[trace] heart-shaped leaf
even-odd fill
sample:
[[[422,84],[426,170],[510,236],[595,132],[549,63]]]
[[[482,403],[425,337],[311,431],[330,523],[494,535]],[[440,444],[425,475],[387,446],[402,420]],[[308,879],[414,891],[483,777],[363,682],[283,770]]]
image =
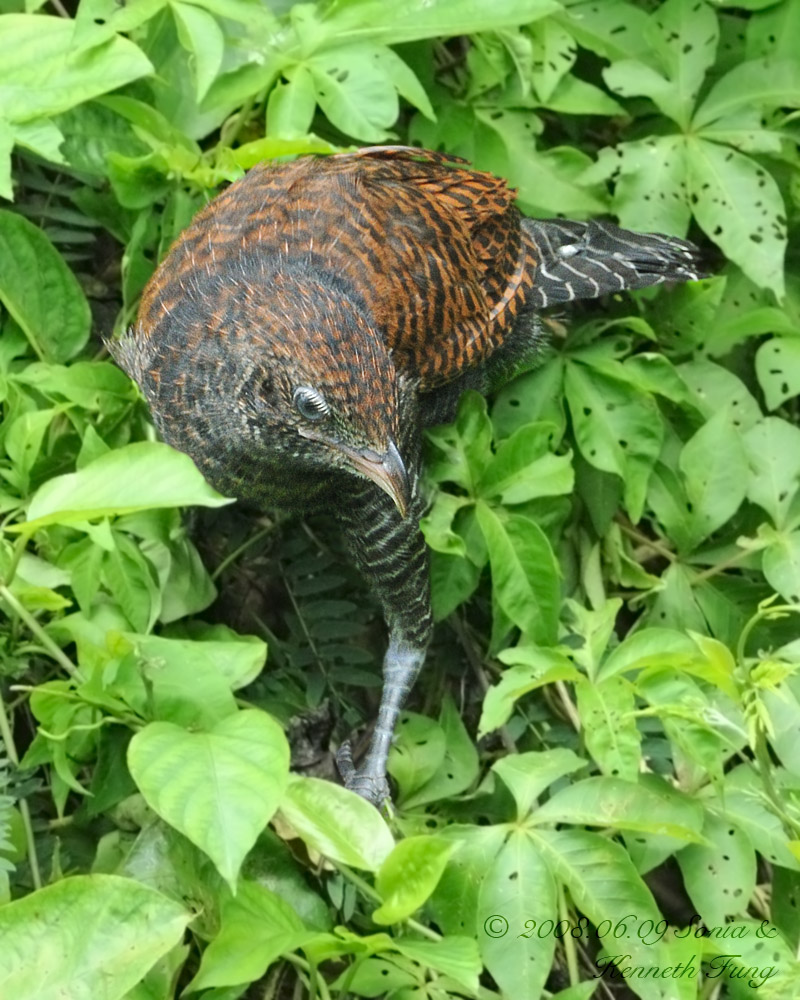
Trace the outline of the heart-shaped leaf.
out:
[[[246,710],[225,718],[210,731],[193,733],[167,722],[152,723],[132,738],[128,754],[128,762],[132,776],[150,806],[170,825],[182,833],[209,856],[233,890],[242,861],[281,802],[288,778],[289,752],[287,741],[279,725],[267,714],[257,710]]]

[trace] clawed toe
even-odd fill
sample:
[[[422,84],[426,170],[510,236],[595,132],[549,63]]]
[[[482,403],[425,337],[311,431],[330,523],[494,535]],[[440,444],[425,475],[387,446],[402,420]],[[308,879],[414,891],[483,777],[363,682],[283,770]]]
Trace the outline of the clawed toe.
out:
[[[336,762],[345,787],[359,795],[379,809],[387,800],[391,801],[390,789],[385,775],[371,768],[368,759],[360,769],[356,768],[353,762],[350,742],[346,741],[341,746],[336,755]]]

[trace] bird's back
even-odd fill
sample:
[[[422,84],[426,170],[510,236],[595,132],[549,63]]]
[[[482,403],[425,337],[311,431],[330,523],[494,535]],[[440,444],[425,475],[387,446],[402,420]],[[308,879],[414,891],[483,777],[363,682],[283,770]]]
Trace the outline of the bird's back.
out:
[[[422,390],[433,388],[482,363],[504,340],[530,292],[534,280],[512,191],[498,177],[464,168],[441,154],[398,147],[385,147],[322,158],[306,158],[283,164],[260,164],[201,211],[172,248],[168,267],[163,267],[145,291],[138,319],[143,337],[157,337],[159,321],[184,294],[186,286],[227,271],[234,277],[257,257],[265,269],[291,267],[297,274],[329,272],[364,304],[384,338],[398,369],[418,381]]]

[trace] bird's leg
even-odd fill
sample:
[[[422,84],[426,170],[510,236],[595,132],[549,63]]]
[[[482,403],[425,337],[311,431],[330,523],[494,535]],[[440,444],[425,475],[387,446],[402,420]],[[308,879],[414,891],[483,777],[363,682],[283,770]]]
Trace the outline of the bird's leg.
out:
[[[398,717],[406,698],[425,659],[425,649],[408,643],[399,631],[391,635],[383,666],[383,687],[378,716],[368,750],[359,768],[354,765],[349,741],[342,745],[336,757],[338,767],[346,786],[377,806],[390,797],[386,773],[387,760]]]
[[[365,484],[358,497],[339,506],[345,534],[359,568],[380,601],[389,630],[389,644],[383,664],[383,687],[377,721],[368,750],[359,768],[354,767],[348,743],[344,744],[337,755],[337,763],[345,785],[378,806],[389,796],[386,766],[392,738],[400,711],[423,663],[432,630],[428,558],[426,546],[418,525],[422,504],[415,487],[408,513],[403,518],[387,495],[371,484]]]

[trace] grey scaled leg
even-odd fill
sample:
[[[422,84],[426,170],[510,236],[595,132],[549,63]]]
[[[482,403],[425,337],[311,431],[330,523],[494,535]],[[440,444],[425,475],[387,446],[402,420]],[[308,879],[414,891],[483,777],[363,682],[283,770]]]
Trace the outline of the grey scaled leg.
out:
[[[354,767],[349,743],[343,744],[337,755],[337,764],[346,786],[377,806],[390,797],[386,769],[390,746],[400,711],[424,661],[432,630],[428,553],[418,525],[422,504],[416,496],[406,517],[402,517],[389,497],[369,483],[340,507],[346,537],[359,569],[380,600],[389,631],[389,643],[383,666],[383,686],[377,721],[368,750],[359,768]]]

